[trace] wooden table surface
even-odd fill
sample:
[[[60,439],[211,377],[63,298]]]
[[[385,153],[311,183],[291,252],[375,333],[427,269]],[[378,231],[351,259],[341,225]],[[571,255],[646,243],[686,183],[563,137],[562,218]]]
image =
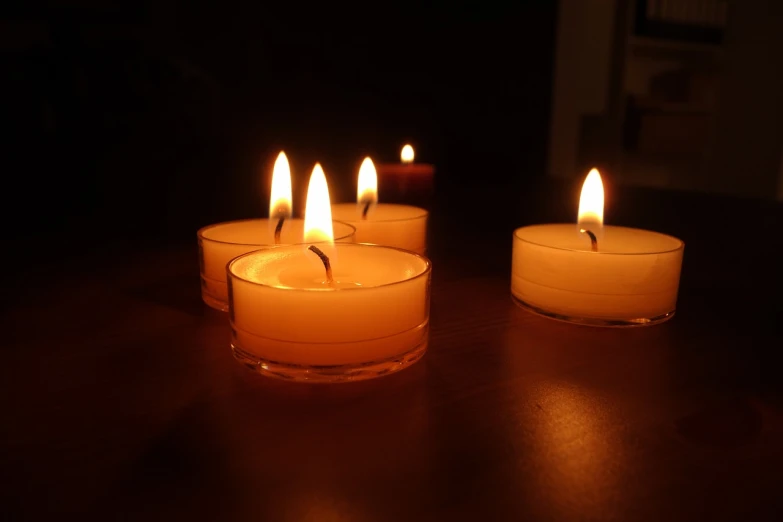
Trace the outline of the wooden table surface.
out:
[[[17,283],[4,306],[2,325],[6,338],[0,375],[2,520],[26,520],[72,513],[91,520],[422,521],[447,520],[778,520],[783,510],[783,392],[780,363],[781,206],[700,195],[616,189],[611,222],[675,233],[687,241],[678,313],[672,321],[649,329],[601,329],[568,325],[533,315],[511,303],[509,288],[511,230],[524,224],[571,218],[561,185],[533,194],[500,196],[502,209],[488,218],[463,211],[474,191],[457,191],[433,204],[431,246],[433,273],[431,342],[425,359],[405,371],[373,381],[336,385],[307,385],[282,382],[251,373],[231,358],[227,316],[201,304],[195,243],[152,247],[121,245],[61,261],[54,253]]]

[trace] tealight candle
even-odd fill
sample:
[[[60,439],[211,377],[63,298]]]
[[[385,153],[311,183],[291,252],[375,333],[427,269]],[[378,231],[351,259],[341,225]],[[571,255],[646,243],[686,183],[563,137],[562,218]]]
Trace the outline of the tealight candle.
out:
[[[427,200],[433,192],[435,168],[432,164],[414,163],[415,153],[413,148],[410,144],[406,144],[401,148],[400,163],[384,164],[379,164],[377,168],[381,189],[386,194],[394,194],[407,200]]]
[[[335,204],[331,206],[333,219],[353,225],[356,229],[355,241],[396,247],[422,254],[426,252],[426,235],[428,212],[424,209],[413,206],[397,204],[378,204],[378,185],[376,170],[371,158],[365,158],[360,168],[357,186],[357,203]]]
[[[317,246],[286,246],[251,252],[235,259],[228,265],[232,346],[235,357],[248,367],[263,374],[286,379],[320,382],[330,382],[367,379],[400,370],[416,362],[426,352],[429,329],[429,293],[431,270],[430,262],[420,255],[399,249],[373,245],[335,244],[328,241],[333,232],[329,212],[328,187],[320,165],[316,165],[308,188],[305,223],[305,243],[327,240]]]
[[[221,223],[205,227],[198,231],[200,259],[202,300],[211,307],[223,311],[228,311],[228,294],[226,274],[226,267],[233,258],[251,251],[275,247],[274,234],[273,229],[280,220],[262,219],[248,219]],[[304,219],[290,219],[285,222],[280,238],[280,245],[290,245],[301,244],[304,230]],[[355,230],[351,225],[335,222],[333,224],[336,242],[353,242]]]
[[[549,317],[587,325],[604,326],[635,326],[656,324],[670,319],[675,313],[684,244],[681,240],[670,236],[645,230],[603,225],[603,189],[599,173],[593,168],[583,185],[577,225],[561,224],[533,225],[515,230],[513,240],[511,292],[515,301],[526,308]]]
[[[242,254],[255,250],[280,245],[301,243],[305,223],[300,219],[289,219],[292,213],[290,168],[285,154],[281,152],[278,156],[274,165],[270,203],[270,219],[254,219],[234,221],[210,225],[199,230],[198,235],[202,300],[211,307],[223,311],[228,310],[228,297],[226,267],[230,260]],[[352,226],[342,223],[334,223],[335,241],[342,242],[352,242],[355,230]]]

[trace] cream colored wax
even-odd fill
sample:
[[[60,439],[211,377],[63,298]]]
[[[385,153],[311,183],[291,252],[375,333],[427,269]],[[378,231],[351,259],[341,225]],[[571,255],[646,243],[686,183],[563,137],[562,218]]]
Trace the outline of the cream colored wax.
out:
[[[400,248],[421,254],[425,254],[427,243],[426,234],[428,211],[413,206],[394,204],[373,204],[368,211],[367,219],[362,219],[363,204],[353,203],[342,203],[331,205],[333,219],[345,222],[355,227],[356,231],[355,241],[359,243],[369,243]]]
[[[684,244],[680,239],[650,231],[605,225],[599,237],[597,252],[592,252],[589,239],[575,224],[552,224],[523,227],[514,232],[513,245],[511,290],[514,298],[543,313],[564,318],[622,324],[642,324],[669,319],[675,313]]]
[[[229,264],[231,292],[230,314],[235,348],[261,361],[304,366],[335,366],[384,361],[426,346],[429,328],[429,305],[430,263],[426,258],[398,249],[369,245],[329,244],[319,246],[330,259],[334,276],[333,285],[325,281],[325,270],[320,258],[303,246],[284,247],[253,252],[236,259]]]
[[[220,223],[203,228],[198,231],[201,271],[202,299],[210,306],[224,311],[228,309],[228,298],[226,269],[228,264],[233,258],[251,251],[275,246],[274,230],[278,220],[262,219],[252,219]],[[302,243],[304,224],[303,219],[287,219],[284,223],[281,233],[281,244],[289,245]],[[334,223],[335,242],[352,242],[355,230],[352,226],[342,223]]]

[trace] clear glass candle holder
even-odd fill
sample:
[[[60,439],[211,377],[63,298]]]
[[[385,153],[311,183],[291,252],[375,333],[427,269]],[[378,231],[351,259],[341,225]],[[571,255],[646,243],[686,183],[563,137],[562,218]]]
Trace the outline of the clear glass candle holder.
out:
[[[524,308],[551,318],[585,325],[619,327],[654,325],[668,320],[675,315],[684,244],[681,240],[664,234],[625,227],[603,226],[598,236],[597,251],[592,251],[590,239],[574,224],[554,224],[523,227],[514,231],[513,242],[511,289],[513,299]]]
[[[304,246],[281,247],[253,252],[240,256],[229,263],[229,312],[232,330],[232,348],[235,358],[250,369],[269,376],[296,381],[337,382],[374,378],[404,369],[419,360],[427,350],[429,330],[431,263],[427,258],[406,250],[375,245],[338,243],[331,245],[318,245],[331,262],[333,281],[327,281],[322,260]]]
[[[371,206],[364,220],[362,216],[363,206],[356,203],[338,203],[331,206],[333,218],[349,224],[356,228],[355,242],[374,244],[399,248],[426,255],[427,241],[427,228],[428,212],[424,209],[408,205],[381,203]]]
[[[278,220],[262,219],[250,219],[226,222],[210,225],[199,230],[197,234],[198,239],[202,300],[211,307],[223,311],[228,311],[228,295],[226,269],[229,262],[235,257],[258,249],[275,247],[274,231]],[[304,219],[287,219],[282,227],[280,237],[282,245],[301,244],[304,236]],[[333,229],[336,242],[354,242],[355,228],[347,223],[333,221]]]

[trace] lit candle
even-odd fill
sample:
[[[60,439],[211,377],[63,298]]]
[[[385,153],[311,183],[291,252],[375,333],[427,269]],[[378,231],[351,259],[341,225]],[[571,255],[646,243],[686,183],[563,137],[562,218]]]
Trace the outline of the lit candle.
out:
[[[381,190],[386,194],[409,201],[427,200],[432,195],[434,182],[434,174],[435,170],[433,165],[414,162],[416,153],[410,144],[405,144],[402,148],[400,154],[400,163],[386,164],[379,164],[377,168]]]
[[[303,219],[292,219],[291,177],[289,164],[285,154],[281,151],[274,164],[270,202],[270,219],[255,219],[225,222],[204,227],[198,231],[202,300],[211,307],[223,311],[228,310],[228,295],[226,279],[226,266],[231,259],[248,252],[277,245],[301,243],[304,226]],[[336,241],[352,242],[355,230],[352,226],[342,223],[334,223]]]
[[[256,251],[238,257],[229,263],[230,315],[232,327],[232,348],[237,359],[251,369],[270,376],[303,381],[330,382],[366,379],[383,375],[405,368],[419,359],[426,351],[429,328],[429,295],[431,264],[425,257],[406,251],[384,246],[330,243],[331,229],[328,189],[322,169],[316,164],[308,188],[305,223],[305,246],[287,246]],[[317,240],[328,240],[316,246],[310,242]]]
[[[645,230],[603,225],[603,189],[599,173],[594,168],[585,179],[580,200],[577,225],[561,224],[532,225],[514,230],[511,291],[516,302],[543,315],[576,323],[601,326],[631,326],[655,324],[670,319],[675,313],[684,243],[677,238]]]
[[[395,247],[413,251],[422,254],[426,253],[426,232],[428,212],[422,208],[398,204],[378,204],[377,173],[371,158],[365,158],[360,167],[357,186],[357,203],[332,204],[332,214],[334,219],[347,223],[356,228],[355,241]]]

